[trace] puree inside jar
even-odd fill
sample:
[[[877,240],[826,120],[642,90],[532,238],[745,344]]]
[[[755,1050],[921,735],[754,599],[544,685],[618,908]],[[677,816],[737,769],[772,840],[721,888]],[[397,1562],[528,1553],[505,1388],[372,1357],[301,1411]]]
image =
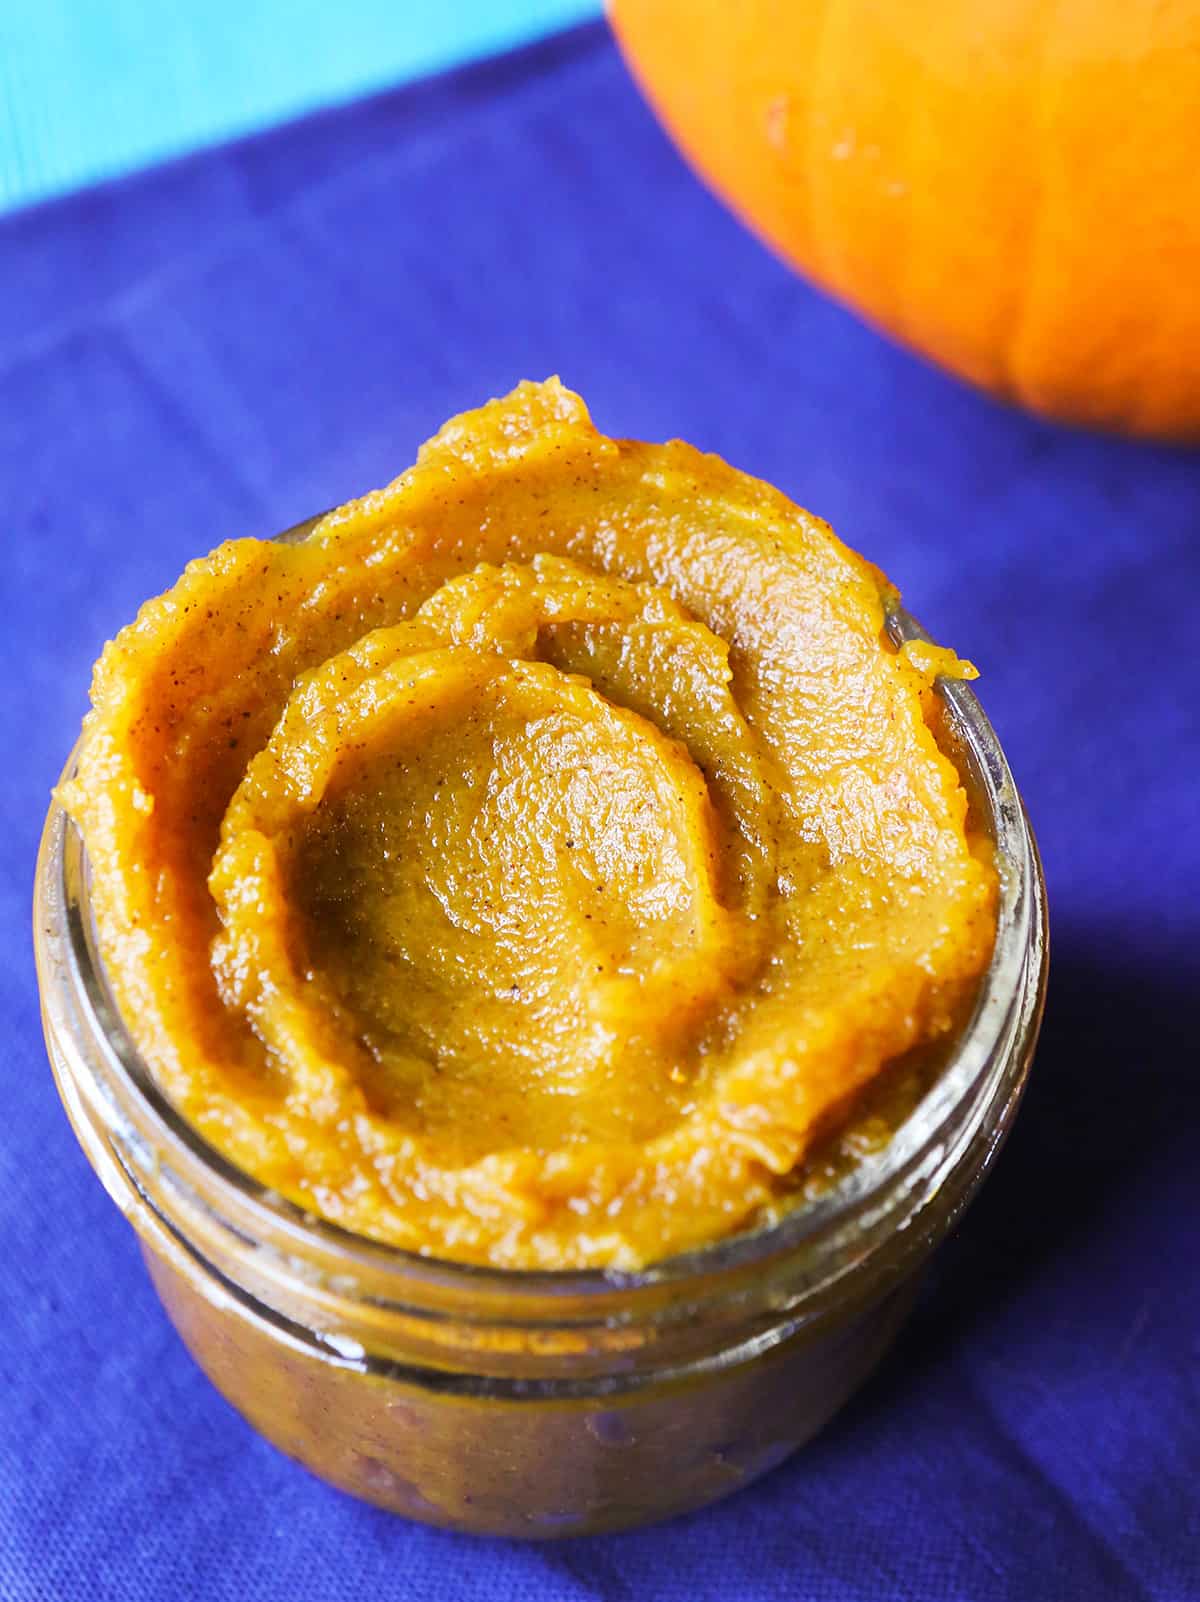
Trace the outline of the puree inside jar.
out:
[[[424,1253],[509,1267],[638,1266],[753,1225],[794,1193],[805,1161],[895,1063],[948,1037],[990,954],[997,880],[986,845],[971,834],[960,776],[935,739],[934,677],[972,672],[948,651],[886,640],[887,580],[777,491],[686,445],[612,441],[594,430],[582,401],[552,379],[448,422],[393,485],[327,515],[301,543],[235,540],[194,564],[103,652],[76,773],[61,795],[87,841],[102,954],[121,1013],[156,1079],[203,1136],[254,1177],[343,1227]]]

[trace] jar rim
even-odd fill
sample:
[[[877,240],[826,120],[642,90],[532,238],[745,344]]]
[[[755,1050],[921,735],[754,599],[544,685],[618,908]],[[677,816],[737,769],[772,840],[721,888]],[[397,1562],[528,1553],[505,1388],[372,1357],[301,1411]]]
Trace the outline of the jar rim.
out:
[[[932,1153],[948,1145],[956,1115],[969,1105],[982,1117],[997,1097],[1010,1102],[1020,1095],[1040,1017],[1046,970],[1045,895],[1038,849],[1001,745],[977,697],[965,682],[939,679],[934,688],[944,705],[955,760],[974,795],[999,868],[997,927],[991,958],[977,988],[973,1009],[935,1080],[878,1153],[856,1164],[819,1197],[792,1207],[764,1223],[639,1268],[519,1269],[457,1261],[378,1241],[321,1217],[266,1186],[228,1159],[179,1112],[152,1074],[116,1007],[98,948],[88,892],[88,865],[83,839],[56,799],[49,809],[37,871],[35,937],[43,995],[50,961],[61,973],[124,1095],[133,1097],[154,1135],[201,1167],[216,1189],[299,1246],[316,1246],[351,1267],[484,1295],[580,1298],[671,1288],[699,1276],[725,1278],[793,1253],[825,1236],[861,1227]],[[886,616],[886,633],[894,646],[930,638],[897,603]],[[303,538],[320,519],[315,517],[277,537],[288,542]],[[64,780],[75,771],[78,743],[65,766]]]

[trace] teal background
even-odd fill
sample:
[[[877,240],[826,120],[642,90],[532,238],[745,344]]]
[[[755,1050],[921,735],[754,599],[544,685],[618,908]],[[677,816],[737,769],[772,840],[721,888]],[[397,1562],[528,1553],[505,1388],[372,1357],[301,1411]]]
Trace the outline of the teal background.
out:
[[[600,13],[599,0],[259,0],[0,0],[0,211],[10,209],[479,56],[505,49]]]

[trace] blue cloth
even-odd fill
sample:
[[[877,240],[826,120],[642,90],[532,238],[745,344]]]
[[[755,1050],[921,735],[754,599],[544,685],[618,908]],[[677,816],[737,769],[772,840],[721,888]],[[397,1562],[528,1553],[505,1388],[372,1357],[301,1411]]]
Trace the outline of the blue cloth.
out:
[[[778,266],[693,180],[645,111],[602,30],[593,28],[5,222],[0,235],[0,477],[4,752],[0,784],[0,994],[6,1026],[1,1178],[0,1594],[9,1602],[217,1602],[388,1599],[921,1599],[1162,1599],[1200,1596],[1200,1188],[1197,1183],[1200,1081],[1191,1008],[1200,992],[1196,607],[1200,589],[1200,458],[1052,428],[990,403],[886,344]],[[127,1229],[89,1171],[57,1102],[41,1044],[28,937],[29,880],[47,792],[75,732],[97,648],[192,557],[227,535],[271,531],[394,475],[444,415],[555,369],[585,394],[602,428],[652,439],[679,433],[780,484],[888,570],[933,633],[979,661],[983,694],[1024,792],[1045,852],[1054,930],[1053,977],[1042,1047],[1017,1129],[892,1358],[814,1447],[724,1505],[655,1530],[540,1549],[460,1538],[400,1522],[321,1486],[266,1445],[208,1388],[160,1314]]]

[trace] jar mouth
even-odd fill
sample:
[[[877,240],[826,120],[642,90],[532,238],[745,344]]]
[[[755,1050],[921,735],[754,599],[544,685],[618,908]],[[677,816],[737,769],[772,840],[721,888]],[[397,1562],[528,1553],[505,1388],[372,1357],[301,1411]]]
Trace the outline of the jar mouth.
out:
[[[897,1197],[920,1192],[927,1178],[944,1169],[954,1149],[977,1137],[991,1107],[1014,1104],[1023,1087],[1044,998],[1046,963],[1045,896],[1036,844],[1001,746],[974,692],[962,681],[938,680],[935,689],[945,707],[946,753],[960,770],[976,823],[993,846],[999,877],[996,935],[990,961],[978,985],[971,1013],[928,1089],[878,1153],[860,1160],[817,1198],[798,1203],[770,1221],[635,1270],[502,1268],[427,1255],[372,1239],[313,1214],[264,1185],[230,1161],[181,1115],[154,1078],[117,1010],[99,951],[89,894],[89,867],[82,837],[56,800],[50,808],[38,864],[35,935],[44,999],[52,964],[55,984],[66,983],[76,1012],[102,1050],[117,1100],[133,1099],[144,1138],[161,1141],[250,1219],[256,1219],[301,1250],[315,1248],[354,1269],[460,1290],[472,1296],[588,1299],[671,1288],[698,1277],[725,1279],[799,1252],[816,1241],[858,1239],[865,1253],[874,1235],[893,1226]],[[886,617],[886,634],[894,646],[930,638],[907,612],[895,604]],[[320,519],[315,517],[277,537],[289,542],[303,538]],[[75,747],[62,777],[72,777],[79,747]]]

